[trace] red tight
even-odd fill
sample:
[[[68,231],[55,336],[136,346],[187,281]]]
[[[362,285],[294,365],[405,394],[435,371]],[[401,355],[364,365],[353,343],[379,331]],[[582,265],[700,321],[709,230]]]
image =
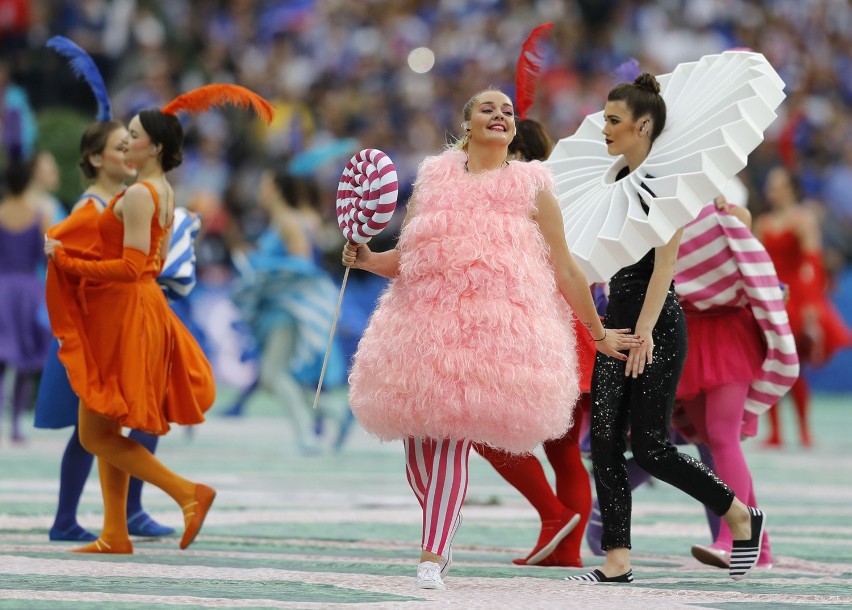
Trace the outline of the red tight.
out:
[[[790,390],[795,409],[799,427],[800,441],[803,447],[810,447],[812,443],[809,427],[808,419],[810,400],[809,386],[801,374]],[[770,425],[770,433],[765,443],[770,446],[780,446],[784,444],[781,435],[779,403],[768,410],[768,417]]]
[[[576,528],[560,543],[555,552],[563,563],[575,564],[580,561],[580,547],[591,510],[592,497],[589,476],[581,457],[579,445],[582,417],[589,412],[589,394],[582,394],[576,410],[574,424],[563,437],[543,443],[544,451],[555,473],[556,485],[555,494],[549,482],[539,459],[532,455],[513,455],[481,445],[474,445],[475,450],[491,463],[493,467],[533,505],[543,522],[559,518],[568,509],[580,515],[581,519]]]

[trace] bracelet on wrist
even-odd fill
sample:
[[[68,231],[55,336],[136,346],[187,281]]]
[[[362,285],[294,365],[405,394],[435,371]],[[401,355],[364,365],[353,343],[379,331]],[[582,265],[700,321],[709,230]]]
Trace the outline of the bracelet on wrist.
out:
[[[605,327],[604,330],[604,335],[600,339],[596,339],[592,338],[593,341],[595,342],[599,342],[603,341],[606,337],[607,333],[607,329]]]

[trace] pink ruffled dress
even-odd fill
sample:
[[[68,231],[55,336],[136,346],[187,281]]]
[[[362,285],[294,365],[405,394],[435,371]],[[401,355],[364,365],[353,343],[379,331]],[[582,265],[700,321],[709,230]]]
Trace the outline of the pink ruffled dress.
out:
[[[540,162],[510,162],[508,166],[475,175],[466,173],[464,152],[452,150],[422,161],[415,186],[415,213],[401,234],[399,274],[383,293],[360,342],[350,374],[350,400],[353,411],[364,428],[385,441],[409,437],[468,439],[517,453],[529,452],[541,441],[562,436],[571,424],[574,405],[579,395],[577,353],[570,309],[560,294],[546,244],[532,216],[538,191],[553,190],[553,176]]]

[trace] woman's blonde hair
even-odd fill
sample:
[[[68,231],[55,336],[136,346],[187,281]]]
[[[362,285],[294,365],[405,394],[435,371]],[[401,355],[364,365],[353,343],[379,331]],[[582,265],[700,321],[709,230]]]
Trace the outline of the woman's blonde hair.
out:
[[[473,108],[477,98],[483,94],[492,91],[503,92],[499,89],[493,86],[476,93],[468,100],[463,109],[463,125],[471,120]],[[467,151],[469,140],[469,136],[467,132],[470,128],[463,128],[463,132],[461,136],[448,144],[446,149],[453,150],[460,150]]]

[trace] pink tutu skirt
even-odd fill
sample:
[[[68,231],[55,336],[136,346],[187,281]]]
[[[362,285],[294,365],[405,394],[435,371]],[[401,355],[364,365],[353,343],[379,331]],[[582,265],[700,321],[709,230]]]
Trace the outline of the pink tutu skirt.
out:
[[[721,310],[702,312],[686,309],[688,336],[688,352],[677,394],[678,399],[688,398],[718,386],[734,383],[753,382],[764,361],[767,352],[761,330],[749,307]]]

